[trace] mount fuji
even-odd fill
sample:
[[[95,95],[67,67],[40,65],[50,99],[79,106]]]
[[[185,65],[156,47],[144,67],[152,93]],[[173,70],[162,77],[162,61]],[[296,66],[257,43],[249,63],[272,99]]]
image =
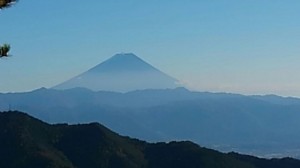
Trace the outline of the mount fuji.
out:
[[[130,53],[121,54],[117,54],[105,61],[92,68],[87,71],[64,82],[53,87],[55,89],[61,90],[75,88],[80,87],[89,89],[95,91],[106,91],[123,92],[127,92],[136,90],[153,89],[172,89],[180,86],[178,80],[162,72],[133,54]]]

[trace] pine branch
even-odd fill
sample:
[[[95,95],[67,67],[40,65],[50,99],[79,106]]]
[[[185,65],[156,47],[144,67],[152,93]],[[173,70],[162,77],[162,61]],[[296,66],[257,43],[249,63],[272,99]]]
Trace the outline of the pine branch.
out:
[[[10,49],[10,45],[9,44],[5,44],[2,46],[0,46],[0,58],[4,57],[8,57],[8,53]]]
[[[16,0],[0,0],[0,9],[7,8],[11,6],[12,5],[18,1]]]

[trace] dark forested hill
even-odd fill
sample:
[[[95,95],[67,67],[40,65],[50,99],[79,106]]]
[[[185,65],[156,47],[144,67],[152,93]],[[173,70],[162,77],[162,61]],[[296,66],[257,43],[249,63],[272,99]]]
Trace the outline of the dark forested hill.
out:
[[[300,167],[300,161],[288,158],[272,160],[260,159],[255,157],[240,155],[235,153],[225,154],[212,150],[201,147],[191,142],[186,141],[182,142],[158,143],[149,143],[126,137],[120,136],[101,125],[97,123],[74,125],[60,124],[50,125],[21,112],[2,112],[0,116],[0,167],[11,168],[42,168],[46,167],[57,168],[125,168],[195,168],[270,168],[296,168]]]

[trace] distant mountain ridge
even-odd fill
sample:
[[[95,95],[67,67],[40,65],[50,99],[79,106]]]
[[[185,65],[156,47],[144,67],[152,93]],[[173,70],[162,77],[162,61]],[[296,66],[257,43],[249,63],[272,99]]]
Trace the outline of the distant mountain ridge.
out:
[[[292,156],[300,159],[300,152],[297,150],[300,144],[300,125],[299,121],[300,115],[300,99],[294,98],[287,98],[276,96],[247,96],[236,94],[220,93],[198,92],[193,92],[184,88],[168,89],[152,89],[135,91],[124,93],[101,91],[96,92],[83,88],[76,88],[65,90],[59,90],[43,88],[26,93],[16,93],[0,94],[0,111],[12,109],[24,111],[33,116],[51,123],[75,123],[98,122],[121,134],[153,142],[161,141],[182,140],[189,140],[205,146],[223,151],[230,151],[235,148],[235,151],[259,156],[272,157]]]
[[[224,154],[211,149],[203,148],[189,141],[164,143],[149,143],[135,139],[118,135],[100,124],[96,123],[74,125],[62,124],[50,125],[34,118],[24,113],[11,111],[9,112],[0,112],[0,167],[7,168],[97,168],[191,168],[286,168],[300,168],[300,161],[292,158],[274,159],[269,160],[235,153]]]
[[[150,89],[158,89],[175,88],[180,86],[178,80],[174,79],[174,78],[167,75],[141,59],[135,55],[131,53],[123,53],[121,54],[117,54],[87,71],[58,85],[52,88],[57,89],[69,89],[78,87],[82,87],[87,88],[94,91],[108,91],[125,92],[137,90]]]

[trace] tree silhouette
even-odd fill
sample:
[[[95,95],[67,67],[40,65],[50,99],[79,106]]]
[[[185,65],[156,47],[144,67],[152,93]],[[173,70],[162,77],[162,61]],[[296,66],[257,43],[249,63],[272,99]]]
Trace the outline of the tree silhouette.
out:
[[[5,57],[9,56],[8,55],[8,53],[10,49],[10,45],[8,44],[4,44],[1,46],[0,44],[0,58]],[[2,9],[7,8],[9,7],[18,1],[16,0],[0,0],[0,10],[4,10]]]
[[[3,9],[9,7],[17,1],[18,0],[0,0],[0,9]]]
[[[0,46],[0,57],[8,57],[8,53],[10,49],[10,45],[9,44],[5,44],[2,46]]]

